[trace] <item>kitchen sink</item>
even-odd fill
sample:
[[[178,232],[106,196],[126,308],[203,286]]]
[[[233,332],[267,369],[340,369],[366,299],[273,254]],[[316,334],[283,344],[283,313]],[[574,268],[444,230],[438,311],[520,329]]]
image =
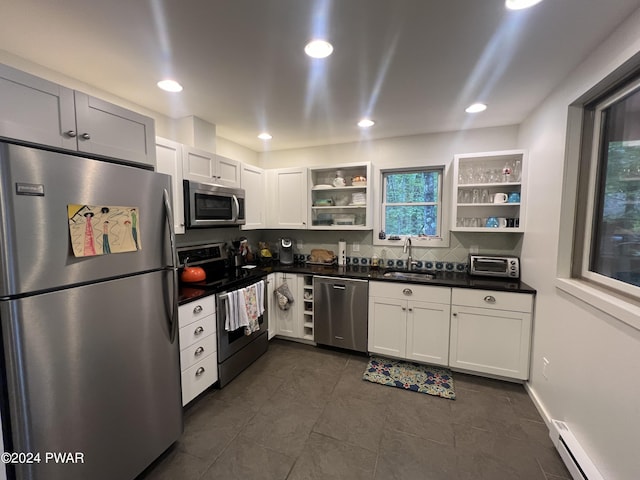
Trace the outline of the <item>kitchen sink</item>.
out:
[[[387,278],[392,278],[402,280],[424,281],[426,282],[432,280],[436,278],[435,274],[428,272],[404,271],[388,271],[382,275]]]

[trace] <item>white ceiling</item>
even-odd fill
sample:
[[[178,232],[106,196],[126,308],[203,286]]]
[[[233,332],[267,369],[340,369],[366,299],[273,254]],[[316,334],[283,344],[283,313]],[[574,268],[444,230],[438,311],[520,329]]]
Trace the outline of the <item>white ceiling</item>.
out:
[[[547,0],[527,11],[507,11],[502,0],[13,0],[0,0],[0,48],[173,118],[193,115],[217,125],[217,134],[257,151],[274,150],[355,141],[364,137],[355,123],[366,114],[377,122],[366,138],[380,138],[520,123],[580,61],[640,5],[640,0]],[[312,60],[302,53],[306,41],[322,35],[334,44],[334,54],[324,60]],[[164,76],[173,76],[185,86],[181,94],[167,94],[154,86]],[[476,101],[488,103],[488,111],[471,116],[463,108]],[[265,129],[275,137],[268,144],[255,137]]]

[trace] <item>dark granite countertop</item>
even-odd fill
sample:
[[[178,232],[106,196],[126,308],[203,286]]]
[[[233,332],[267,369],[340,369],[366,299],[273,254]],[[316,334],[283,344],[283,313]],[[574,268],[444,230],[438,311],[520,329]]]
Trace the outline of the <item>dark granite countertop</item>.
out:
[[[349,265],[341,267],[335,265],[327,266],[319,265],[297,264],[287,266],[274,263],[270,265],[259,265],[252,269],[238,268],[230,271],[229,277],[221,281],[214,287],[203,288],[197,284],[182,285],[180,289],[179,304],[181,305],[205,296],[231,289],[240,288],[254,282],[255,280],[276,272],[287,272],[299,274],[308,274],[380,281],[410,283],[424,285],[479,289],[521,293],[536,294],[536,290],[523,282],[511,279],[477,277],[471,276],[465,272],[441,271],[432,271],[434,278],[426,281],[408,280],[385,277],[385,273],[392,269],[375,268],[367,266],[361,266]]]

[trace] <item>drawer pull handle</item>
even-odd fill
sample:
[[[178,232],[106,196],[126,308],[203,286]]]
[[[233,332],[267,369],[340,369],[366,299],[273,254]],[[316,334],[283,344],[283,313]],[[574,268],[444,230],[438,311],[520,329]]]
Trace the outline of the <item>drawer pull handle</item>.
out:
[[[194,332],[194,335],[200,335],[204,332],[204,328],[200,326],[196,328]]]
[[[197,348],[193,355],[197,357],[203,354],[205,350],[201,345],[199,348]]]
[[[204,367],[200,367],[196,370],[195,375],[197,377],[198,377],[205,373],[205,369]]]
[[[404,289],[403,290],[403,294],[409,296],[407,295],[412,295],[413,292],[412,291],[410,288],[406,288]]]
[[[196,314],[201,313],[203,311],[203,307],[201,305],[197,305],[193,310],[193,313]]]
[[[494,296],[488,295],[484,297],[484,300],[485,302],[493,304],[496,303],[496,300]]]

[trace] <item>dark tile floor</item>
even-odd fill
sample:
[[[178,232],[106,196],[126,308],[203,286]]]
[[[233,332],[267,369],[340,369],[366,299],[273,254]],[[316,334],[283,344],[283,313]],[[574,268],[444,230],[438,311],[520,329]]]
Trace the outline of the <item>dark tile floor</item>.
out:
[[[368,358],[276,339],[272,341],[268,352],[221,391],[213,388],[195,401],[185,412],[185,431],[181,439],[137,480],[288,479],[389,479],[558,480],[571,478],[548,437],[547,428],[522,386],[454,372],[455,401],[371,383],[361,380]]]

